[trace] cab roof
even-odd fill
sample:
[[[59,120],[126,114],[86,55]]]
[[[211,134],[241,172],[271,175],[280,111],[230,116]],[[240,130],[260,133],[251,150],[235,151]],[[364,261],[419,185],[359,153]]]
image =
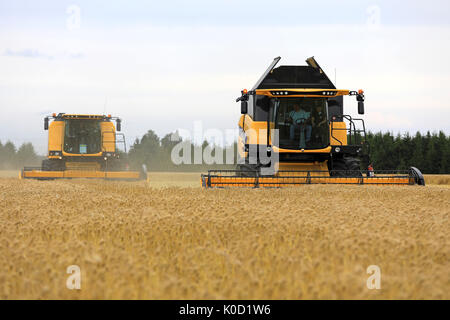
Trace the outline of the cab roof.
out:
[[[335,85],[334,85],[313,57],[307,59],[306,61],[307,65],[299,66],[280,66],[276,68],[275,67],[281,58],[277,56],[266,71],[261,77],[255,85],[252,90],[261,89],[292,89],[296,88],[315,89],[336,89]]]
[[[70,114],[60,113],[57,115],[53,115],[54,118],[67,119],[110,119],[111,117],[111,115],[100,115],[90,114],[92,115],[86,114]]]

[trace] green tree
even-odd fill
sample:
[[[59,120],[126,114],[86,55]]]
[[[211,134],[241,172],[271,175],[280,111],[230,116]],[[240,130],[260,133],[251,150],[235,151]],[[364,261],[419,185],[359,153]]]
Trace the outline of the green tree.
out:
[[[445,174],[449,174],[450,172],[450,136],[447,138],[443,131],[439,131],[438,143],[441,149],[440,153],[439,168],[439,172],[437,173]]]
[[[3,169],[13,169],[17,166],[15,165],[16,155],[16,148],[12,142],[8,141],[3,147],[2,149],[3,157]]]
[[[160,158],[162,161],[162,166],[164,170],[174,170],[177,168],[176,167],[173,163],[171,158],[172,150],[181,140],[177,131],[176,132],[167,134],[161,140],[161,151]]]
[[[423,170],[425,164],[424,157],[424,151],[422,135],[418,131],[413,139],[412,138],[413,152],[411,158],[409,166],[417,167],[421,170]]]
[[[20,168],[24,166],[27,166],[36,165],[38,161],[38,157],[36,153],[35,152],[33,145],[30,143],[25,143],[21,145],[16,154],[16,168]]]
[[[0,140],[0,169],[2,169],[4,162],[4,156],[3,145]]]
[[[133,168],[139,168],[143,164],[147,165],[148,170],[156,170],[160,169],[160,158],[161,150],[160,139],[153,130],[149,130],[140,140],[138,138],[130,149],[129,154],[129,159],[130,163]]]

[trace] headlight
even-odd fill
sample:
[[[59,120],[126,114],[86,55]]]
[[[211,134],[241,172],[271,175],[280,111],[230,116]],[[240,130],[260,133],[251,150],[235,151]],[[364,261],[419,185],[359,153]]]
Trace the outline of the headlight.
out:
[[[336,147],[335,149],[335,153],[336,151],[337,153],[341,151],[340,147]]]

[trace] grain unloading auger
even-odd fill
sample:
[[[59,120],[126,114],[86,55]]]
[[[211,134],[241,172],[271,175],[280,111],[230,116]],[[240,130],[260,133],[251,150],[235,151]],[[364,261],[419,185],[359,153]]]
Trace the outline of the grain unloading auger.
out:
[[[424,178],[419,169],[412,167],[403,171],[373,170],[370,159],[370,147],[366,140],[365,120],[344,114],[343,103],[343,96],[355,96],[358,103],[358,114],[364,114],[364,92],[337,89],[327,76],[313,57],[306,60],[307,66],[283,66],[275,67],[281,58],[277,57],[250,91],[244,90],[236,101],[241,103],[241,116],[238,124],[240,132],[238,140],[238,149],[240,161],[235,170],[213,170],[201,175],[202,187],[280,187],[316,184],[397,185],[425,185]]]
[[[141,171],[129,171],[124,156],[126,156],[126,146],[124,134],[116,132],[121,130],[121,119],[103,115],[77,115],[60,113],[44,118],[44,129],[48,131],[48,153],[47,158],[43,160],[41,167],[25,167],[21,172],[20,177],[24,179],[53,180],[51,179],[86,178],[120,180],[147,180],[147,173],[144,165]],[[116,145],[123,144],[124,152],[120,152]],[[111,120],[116,119],[116,127]]]

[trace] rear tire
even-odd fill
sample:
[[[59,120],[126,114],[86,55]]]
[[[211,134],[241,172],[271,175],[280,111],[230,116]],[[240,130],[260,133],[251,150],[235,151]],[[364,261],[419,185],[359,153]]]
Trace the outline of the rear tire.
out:
[[[65,168],[64,162],[60,160],[46,159],[45,158],[42,162],[42,170],[45,171],[63,171]]]
[[[44,159],[42,162],[42,170],[45,171],[52,171],[52,168],[51,163],[49,159]]]
[[[331,176],[340,177],[361,177],[362,175],[360,168],[360,160],[356,158],[350,157],[345,157],[341,158],[333,159],[333,161],[331,171]]]

